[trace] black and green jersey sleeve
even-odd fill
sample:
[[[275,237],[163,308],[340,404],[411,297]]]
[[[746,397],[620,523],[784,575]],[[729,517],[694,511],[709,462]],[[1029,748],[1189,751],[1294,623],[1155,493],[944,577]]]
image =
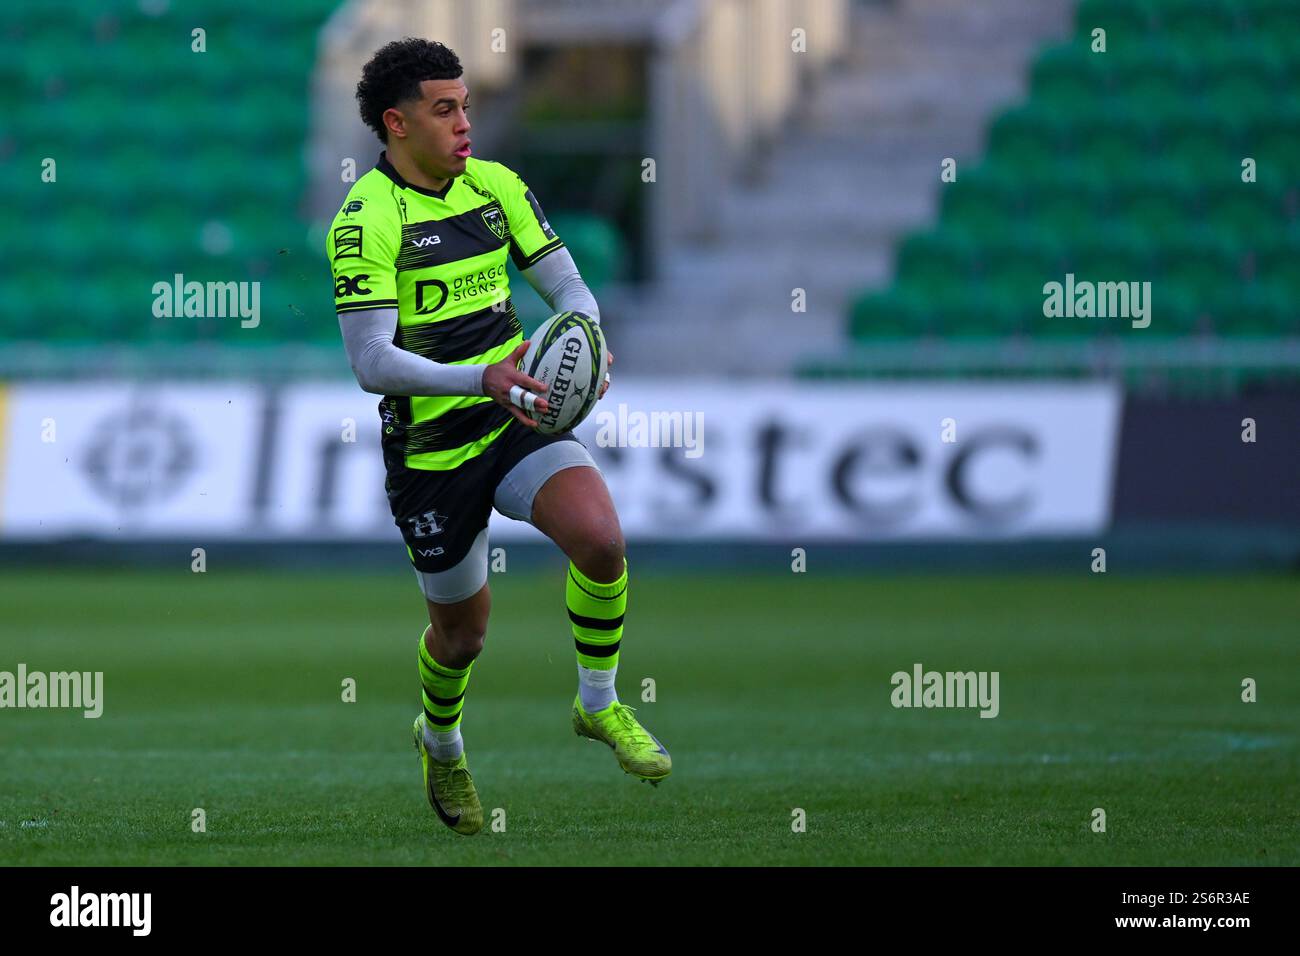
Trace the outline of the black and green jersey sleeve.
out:
[[[499,164],[486,164],[493,166],[498,193],[510,226],[511,244],[510,251],[513,264],[521,271],[531,266],[548,254],[564,245],[554,233],[533,193],[514,172]]]

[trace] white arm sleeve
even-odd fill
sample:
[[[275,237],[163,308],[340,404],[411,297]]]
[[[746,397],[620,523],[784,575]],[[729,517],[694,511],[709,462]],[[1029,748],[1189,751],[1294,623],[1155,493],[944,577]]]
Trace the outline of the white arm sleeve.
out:
[[[393,342],[398,323],[397,309],[389,308],[346,313],[338,317],[350,364],[361,388],[370,393],[395,396],[484,395],[482,381],[485,365],[438,363],[397,347]]]
[[[593,295],[579,273],[571,254],[567,248],[562,247],[548,254],[538,262],[521,273],[555,313],[571,310],[588,314],[598,325],[600,320],[599,311]]]

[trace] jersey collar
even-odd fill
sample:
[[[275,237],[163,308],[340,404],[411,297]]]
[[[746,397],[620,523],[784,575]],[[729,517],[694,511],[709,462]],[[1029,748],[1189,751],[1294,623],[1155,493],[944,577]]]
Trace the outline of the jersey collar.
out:
[[[376,168],[401,188],[408,189],[420,194],[444,200],[455,181],[456,177],[449,178],[445,187],[441,190],[433,190],[421,187],[410,183],[405,180],[388,159],[386,150],[381,152]]]

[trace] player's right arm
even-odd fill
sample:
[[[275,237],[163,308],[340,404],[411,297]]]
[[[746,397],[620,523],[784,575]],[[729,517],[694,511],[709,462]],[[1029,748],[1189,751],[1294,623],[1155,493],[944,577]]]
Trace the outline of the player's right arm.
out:
[[[487,395],[506,407],[525,425],[536,425],[520,408],[531,407],[535,413],[542,414],[548,409],[543,399],[528,405],[527,392],[544,395],[545,385],[517,370],[529,342],[524,342],[508,357],[492,365],[467,365],[438,363],[395,346],[392,342],[399,322],[396,308],[363,310],[340,316],[340,324],[350,363],[359,384],[365,391],[377,394],[399,396],[448,395]],[[519,386],[520,392],[512,393],[512,386]]]
[[[518,371],[516,366],[524,351],[520,350],[495,365],[440,364],[394,345],[399,320],[396,287],[396,254],[400,236],[400,222],[383,210],[384,196],[375,201],[349,197],[327,234],[327,251],[335,283],[335,304],[347,354],[358,384],[367,392],[390,396],[487,395],[509,409],[523,424],[536,425],[521,409],[527,390],[540,395],[546,390],[541,383]],[[547,410],[544,400],[531,406],[539,414]]]

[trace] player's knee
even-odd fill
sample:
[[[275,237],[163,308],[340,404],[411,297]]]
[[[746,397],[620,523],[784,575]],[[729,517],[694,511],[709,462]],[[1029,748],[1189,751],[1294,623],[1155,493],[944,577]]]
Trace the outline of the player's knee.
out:
[[[593,580],[601,582],[615,581],[622,575],[624,567],[625,544],[620,528],[616,525],[593,528],[585,535],[577,548],[578,553],[574,558],[574,562],[582,573]]]
[[[483,625],[472,621],[451,621],[435,625],[437,635],[436,640],[439,650],[437,660],[449,667],[459,669],[466,667],[476,659],[482,651],[484,644],[486,629]]]
[[[482,651],[486,634],[482,629],[470,627],[462,627],[450,630],[446,636],[446,644],[450,655],[453,659],[447,666],[458,668],[466,667],[476,659]]]

